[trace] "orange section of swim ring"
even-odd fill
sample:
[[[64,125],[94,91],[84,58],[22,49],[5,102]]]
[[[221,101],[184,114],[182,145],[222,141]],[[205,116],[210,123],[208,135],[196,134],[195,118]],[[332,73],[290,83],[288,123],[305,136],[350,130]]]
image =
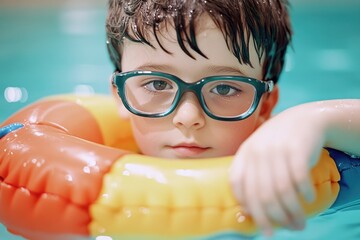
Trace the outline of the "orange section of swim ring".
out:
[[[84,235],[88,235],[88,225],[91,220],[88,207],[98,197],[104,174],[108,171],[114,160],[119,158],[123,153],[119,150],[92,143],[70,135],[68,133],[97,142],[102,142],[101,132],[96,122],[86,109],[74,103],[59,100],[44,102],[16,114],[7,121],[12,122],[26,122],[25,127],[9,134],[0,141],[0,149],[7,149],[0,153],[0,193],[1,197],[0,208],[0,220],[11,232],[18,233],[30,239],[54,239],[53,237],[47,238],[45,233],[68,233]],[[65,124],[66,121],[78,121],[86,131],[79,131],[78,128],[71,129],[72,124]],[[69,113],[63,113],[67,110],[71,112],[73,119],[69,119]],[[86,127],[81,121],[86,118]],[[61,119],[62,112],[67,118]],[[48,109],[56,110],[57,114]]]

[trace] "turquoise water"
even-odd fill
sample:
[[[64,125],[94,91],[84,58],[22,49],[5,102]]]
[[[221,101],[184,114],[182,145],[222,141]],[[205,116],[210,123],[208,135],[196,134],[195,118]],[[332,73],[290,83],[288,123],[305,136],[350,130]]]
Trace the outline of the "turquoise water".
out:
[[[0,8],[0,123],[17,110],[45,96],[54,94],[74,92],[91,93],[109,93],[108,77],[111,73],[112,67],[107,57],[105,42],[104,22],[105,14],[105,6],[94,8],[9,8]],[[360,4],[351,7],[341,6],[330,7],[308,6],[293,6],[292,15],[295,35],[294,36],[293,50],[289,51],[285,71],[280,80],[281,97],[276,112],[303,102],[325,99],[340,98],[360,98]],[[276,231],[275,239],[360,239],[360,235],[351,229],[358,226],[353,225],[352,220],[359,218],[359,202],[352,202],[350,205],[338,210],[331,209],[323,213],[321,217],[316,217],[309,220],[306,229],[301,232],[293,232],[285,230]],[[5,228],[0,225],[0,239],[15,240],[22,239],[6,232]],[[229,234],[220,239],[234,239],[233,235]]]
[[[61,93],[67,93],[76,91],[87,92],[108,93],[109,86],[107,81],[112,69],[107,56],[105,42],[105,6],[101,9],[39,9],[35,8],[25,9],[0,9],[0,50],[0,123],[4,120],[13,112],[45,96]]]
[[[78,92],[86,92],[109,93],[108,78],[112,71],[112,67],[108,59],[105,44],[104,20],[105,14],[105,5],[94,8],[28,8],[0,8],[0,75],[0,123],[15,111],[45,96],[61,93]],[[295,33],[293,47],[289,52],[287,59],[286,69],[280,80],[281,97],[276,112],[300,103],[316,100],[336,98],[360,98],[360,26],[360,1],[358,5],[347,7],[343,5],[333,7],[301,6],[294,5],[292,9],[292,16]]]

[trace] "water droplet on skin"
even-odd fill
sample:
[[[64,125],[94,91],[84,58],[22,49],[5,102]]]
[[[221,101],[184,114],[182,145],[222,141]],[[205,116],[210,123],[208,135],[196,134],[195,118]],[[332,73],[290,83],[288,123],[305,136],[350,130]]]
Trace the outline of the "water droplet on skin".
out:
[[[155,29],[158,30],[159,30],[159,23],[156,23],[155,25]]]

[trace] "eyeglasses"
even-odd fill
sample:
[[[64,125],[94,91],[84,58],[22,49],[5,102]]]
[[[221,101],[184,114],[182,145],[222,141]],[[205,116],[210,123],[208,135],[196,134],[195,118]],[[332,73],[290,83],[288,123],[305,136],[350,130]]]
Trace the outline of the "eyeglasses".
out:
[[[205,113],[210,117],[217,120],[226,121],[235,121],[242,120],[250,116],[256,109],[262,95],[267,92],[271,92],[273,88],[273,81],[263,81],[252,78],[240,76],[212,76],[206,77],[194,83],[187,83],[173,75],[161,72],[137,70],[139,71],[121,72],[114,72],[112,79],[112,84],[116,87],[124,105],[130,112],[139,116],[155,118],[167,116],[174,111],[184,93],[189,91],[194,93],[197,97]]]

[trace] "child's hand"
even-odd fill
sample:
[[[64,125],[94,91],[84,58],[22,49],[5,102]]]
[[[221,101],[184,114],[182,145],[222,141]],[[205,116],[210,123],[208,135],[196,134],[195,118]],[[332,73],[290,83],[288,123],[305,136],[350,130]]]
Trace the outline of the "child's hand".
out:
[[[314,114],[306,111],[300,111],[301,109],[290,109],[269,120],[255,131],[241,146],[235,156],[230,172],[230,179],[235,196],[244,209],[253,219],[260,229],[267,235],[271,235],[272,229],[276,224],[291,229],[300,229],[304,228],[305,222],[305,215],[299,201],[298,194],[302,195],[306,200],[311,201],[314,199],[314,191],[309,172],[312,166],[316,164],[324,143],[324,131],[321,125],[320,120],[314,119]]]

